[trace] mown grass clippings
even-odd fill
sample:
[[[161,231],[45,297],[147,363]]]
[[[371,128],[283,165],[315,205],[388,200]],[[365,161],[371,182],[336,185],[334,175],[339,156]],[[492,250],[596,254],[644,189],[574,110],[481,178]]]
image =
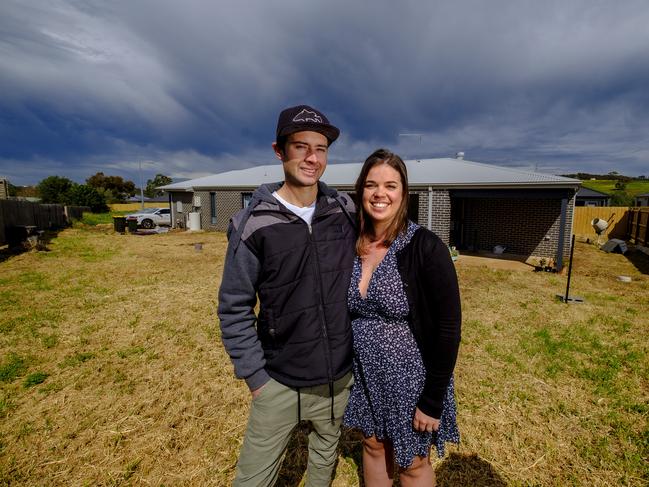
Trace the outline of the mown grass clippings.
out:
[[[141,459],[137,459],[128,463],[125,470],[123,477],[123,480],[126,481],[130,480],[133,476],[137,470],[137,469],[141,462]]]
[[[19,425],[16,434],[16,440],[24,440],[34,432],[34,424],[30,421],[26,421]]]
[[[28,291],[42,291],[51,290],[52,288],[51,284],[49,283],[45,274],[40,272],[30,271],[24,271],[19,275],[17,281],[23,286],[23,290]]]
[[[121,349],[116,352],[118,357],[125,359],[131,356],[137,356],[145,354],[146,350],[143,346],[133,346]]]
[[[4,418],[11,409],[15,408],[15,405],[11,400],[7,393],[5,392],[1,398],[0,396],[0,418]]]
[[[61,391],[65,387],[63,383],[58,381],[52,381],[50,380],[43,386],[38,389],[39,393],[44,394],[42,395],[47,395]]]
[[[49,374],[44,372],[36,372],[28,375],[25,379],[23,383],[23,388],[29,388],[43,383],[49,376]]]
[[[8,313],[5,319],[0,318],[1,322],[11,323],[11,325],[4,328],[8,331],[13,331],[18,332],[17,336],[23,337],[27,334],[34,338],[40,337],[41,331],[45,328],[56,328],[61,317],[59,311],[54,309],[30,308],[32,307]]]
[[[95,357],[95,353],[91,352],[74,352],[76,353],[66,356],[64,359],[59,365],[61,367],[73,367],[78,366],[89,360],[93,359]]]
[[[22,359],[24,367],[9,382],[0,382],[0,437],[0,484],[39,485],[231,485],[250,403],[246,386],[234,378],[230,361],[220,345],[216,301],[226,241],[222,233],[201,233],[202,252],[194,251],[195,235],[179,232],[143,237],[114,234],[112,224],[80,225],[62,232],[49,243],[50,253],[23,253],[1,262],[0,312],[0,367],[9,364],[10,353]],[[646,484],[648,383],[647,344],[649,278],[624,256],[600,252],[594,247],[580,244],[576,248],[571,293],[589,298],[575,307],[554,300],[554,294],[565,292],[565,276],[547,273],[528,273],[458,265],[464,312],[463,338],[456,370],[456,387],[462,444],[450,447],[444,460],[433,459],[439,485],[531,485],[638,486]],[[362,444],[358,433],[343,431],[334,487],[359,486]],[[301,483],[307,442],[297,437],[282,469],[285,477]],[[42,384],[23,388],[26,378],[42,370],[50,374]],[[624,284],[616,281],[616,275],[631,275],[634,281]]]
[[[59,343],[59,339],[57,335],[55,334],[48,334],[50,335],[45,335],[41,337],[41,342],[43,346],[44,347],[48,349],[53,348]]]
[[[0,382],[10,382],[23,375],[27,368],[27,361],[25,358],[13,353],[9,353],[2,364],[0,364]]]

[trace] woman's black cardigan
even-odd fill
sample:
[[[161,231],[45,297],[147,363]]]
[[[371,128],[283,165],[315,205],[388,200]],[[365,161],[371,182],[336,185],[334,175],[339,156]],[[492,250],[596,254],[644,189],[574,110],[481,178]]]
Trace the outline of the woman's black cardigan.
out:
[[[448,248],[440,238],[422,226],[414,234],[411,240],[397,255],[398,268],[403,282],[410,309],[409,321],[411,329],[421,352],[426,371],[425,385],[417,406],[424,413],[435,418],[440,418],[444,399],[457,357],[461,333],[461,306],[457,276]]]

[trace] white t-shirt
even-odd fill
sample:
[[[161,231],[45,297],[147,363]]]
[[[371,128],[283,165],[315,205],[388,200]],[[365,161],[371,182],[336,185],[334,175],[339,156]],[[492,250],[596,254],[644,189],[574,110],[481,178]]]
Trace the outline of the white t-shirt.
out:
[[[306,207],[299,207],[288,202],[284,199],[283,199],[276,191],[272,193],[273,197],[274,197],[288,209],[302,219],[310,226],[312,220],[315,209],[315,201],[310,205]]]

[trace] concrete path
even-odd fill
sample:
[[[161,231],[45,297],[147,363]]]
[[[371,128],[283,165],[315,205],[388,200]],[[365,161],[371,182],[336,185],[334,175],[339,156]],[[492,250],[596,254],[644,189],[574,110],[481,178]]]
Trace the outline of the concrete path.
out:
[[[456,262],[456,266],[460,267],[465,266],[485,266],[489,268],[522,271],[533,271],[534,267],[525,263],[523,257],[507,255],[506,254],[501,256],[494,254],[461,254]]]

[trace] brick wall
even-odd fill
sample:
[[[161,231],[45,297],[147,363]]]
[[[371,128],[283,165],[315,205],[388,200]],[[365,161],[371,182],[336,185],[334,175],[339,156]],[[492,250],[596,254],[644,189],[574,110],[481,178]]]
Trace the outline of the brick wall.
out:
[[[428,221],[427,217],[428,211],[428,191],[419,191],[417,192],[411,192],[411,194],[415,193],[419,195],[419,202],[418,217],[416,223],[422,226],[427,227]]]
[[[206,191],[196,191],[194,194],[195,196],[200,198],[201,205],[199,210],[200,216],[200,222],[202,230],[218,230],[217,226],[211,223],[211,204],[210,193],[212,192]],[[218,211],[217,214],[218,217]]]
[[[431,230],[435,233],[447,244],[449,244],[450,232],[451,208],[451,199],[448,191],[433,189],[430,194],[432,199],[432,209]],[[417,223],[422,226],[427,227],[428,223],[429,191],[419,191],[419,204],[418,219]]]
[[[196,211],[200,212],[201,229],[209,231],[226,231],[231,217],[242,208],[242,199],[240,191],[231,191],[219,190],[214,192],[216,197],[216,223],[212,223],[211,210],[211,191],[197,191],[193,193],[180,192],[176,193],[172,193],[172,224],[176,227],[176,222],[180,219],[184,226],[184,228],[188,228],[188,216],[189,212]],[[194,207],[194,197],[200,198],[200,208]],[[177,202],[182,201],[182,212],[177,212]]]
[[[479,250],[491,251],[495,245],[505,245],[507,253],[522,255],[555,258],[558,246],[561,214],[561,199],[510,199],[470,198],[454,200],[454,220],[458,222],[457,231],[463,233],[462,238],[458,234],[452,243],[456,244],[463,240],[464,246],[474,246]],[[568,202],[564,235],[564,257],[569,256],[569,252],[574,204],[574,197]],[[459,226],[462,203],[464,207],[463,227]]]
[[[182,226],[182,228],[187,228],[188,224],[188,215],[193,209],[193,193],[181,192],[173,192],[171,195],[171,208],[172,228],[179,228],[178,221]],[[180,201],[182,205],[182,212],[177,212],[177,202]]]
[[[242,191],[230,191],[220,190],[216,192],[217,214],[217,223],[215,227],[216,230],[225,231],[227,230],[231,217],[242,209]]]
[[[450,236],[451,202],[450,196],[448,190],[432,190],[432,226],[431,230],[435,233],[448,245]]]

